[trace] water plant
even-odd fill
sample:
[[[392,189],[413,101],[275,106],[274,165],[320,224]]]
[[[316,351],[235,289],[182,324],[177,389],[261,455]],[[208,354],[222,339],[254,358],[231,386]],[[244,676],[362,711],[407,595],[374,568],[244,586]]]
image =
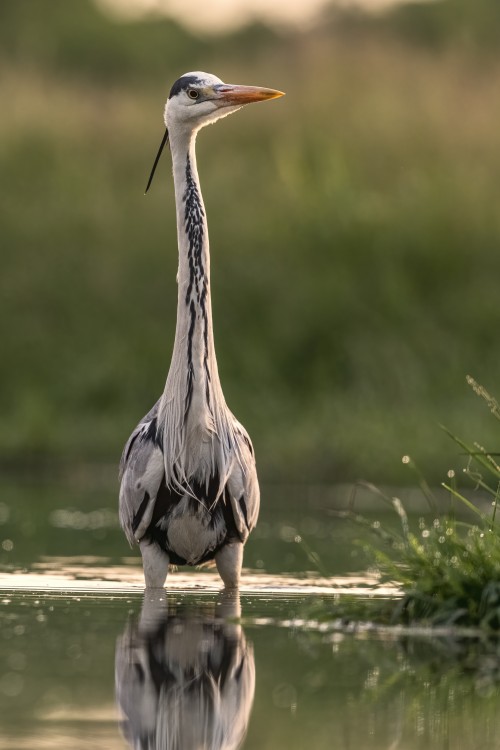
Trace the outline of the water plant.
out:
[[[460,448],[466,460],[463,473],[472,492],[458,489],[455,471],[448,471],[448,481],[441,483],[447,494],[443,511],[443,500],[431,491],[412,459],[406,455],[403,460],[416,474],[420,487],[428,502],[430,512],[413,523],[399,498],[389,496],[372,485],[372,490],[393,508],[400,522],[396,531],[355,513],[353,496],[350,509],[344,515],[370,528],[378,537],[378,544],[363,544],[381,575],[398,584],[404,595],[394,605],[391,621],[409,624],[423,621],[435,625],[475,626],[493,631],[500,631],[500,530],[497,517],[500,489],[500,467],[495,454],[477,443],[470,444],[445,430]],[[495,417],[500,420],[500,407],[497,401],[469,375],[466,381],[486,403]]]

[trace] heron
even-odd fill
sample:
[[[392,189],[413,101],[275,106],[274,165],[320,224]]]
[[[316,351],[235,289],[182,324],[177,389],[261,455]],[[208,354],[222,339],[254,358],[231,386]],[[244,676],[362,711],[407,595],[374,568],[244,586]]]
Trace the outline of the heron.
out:
[[[178,290],[176,329],[171,361],[163,394],[132,432],[123,450],[119,470],[120,486],[119,507],[120,523],[130,544],[138,543],[142,558],[146,588],[163,588],[170,564],[197,566],[214,560],[225,588],[238,588],[240,578],[244,544],[256,523],[259,511],[260,495],[253,447],[248,433],[228,408],[221,387],[214,344],[210,286],[210,257],[206,214],[199,181],[195,147],[197,133],[202,127],[235,112],[245,105],[282,96],[283,92],[269,88],[227,84],[212,74],[197,71],[184,74],[173,84],[164,109],[165,130],[147,185],[148,191],[165,143],[169,143],[172,157],[179,261],[177,278]]]

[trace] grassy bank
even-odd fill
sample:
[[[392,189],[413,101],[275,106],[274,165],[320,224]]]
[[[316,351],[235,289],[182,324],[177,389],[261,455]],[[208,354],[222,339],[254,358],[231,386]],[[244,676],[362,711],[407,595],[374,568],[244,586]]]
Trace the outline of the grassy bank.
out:
[[[480,417],[462,379],[469,370],[491,388],[498,374],[497,347],[500,224],[497,207],[500,201],[500,59],[490,52],[487,61],[454,40],[439,48],[418,45],[396,29],[373,27],[347,31],[334,24],[312,33],[280,39],[258,28],[235,39],[198,41],[167,23],[117,27],[83,1],[76,16],[62,3],[26,3],[42,15],[41,24],[10,2],[3,4],[1,98],[8,103],[0,123],[2,357],[0,451],[4,462],[112,460],[117,457],[130,428],[161,392],[168,366],[174,330],[176,253],[172,187],[166,162],[151,195],[143,197],[144,184],[162,129],[161,113],[169,82],[186,69],[207,68],[230,80],[275,86],[288,92],[285,100],[243,112],[203,134],[199,143],[200,170],[211,230],[214,310],[218,358],[228,402],[253,436],[264,478],[343,481],[363,476],[386,483],[407,481],[399,457],[418,454],[430,481],[441,479],[443,463],[453,469],[458,450],[434,427],[440,421],[471,440],[479,433]],[[485,445],[495,445],[493,426],[480,429]]]
[[[350,511],[341,514],[375,533],[378,538],[378,543],[364,543],[364,551],[370,556],[383,578],[399,586],[403,596],[398,601],[373,602],[363,610],[365,617],[394,624],[473,627],[489,632],[500,632],[500,532],[498,510],[500,495],[500,469],[498,454],[487,451],[479,443],[469,444],[448,433],[463,454],[464,464],[459,488],[454,470],[448,472],[448,480],[442,484],[449,494],[449,507],[444,510],[421,476],[417,478],[428,502],[429,512],[418,519],[418,523],[408,517],[404,505],[399,498],[386,496],[375,489],[375,494],[392,508],[399,518],[399,531],[377,521],[371,521],[355,513],[354,502]],[[477,394],[483,398],[495,418],[500,421],[500,404],[470,376],[468,382]],[[405,456],[405,463],[415,469],[410,458]]]

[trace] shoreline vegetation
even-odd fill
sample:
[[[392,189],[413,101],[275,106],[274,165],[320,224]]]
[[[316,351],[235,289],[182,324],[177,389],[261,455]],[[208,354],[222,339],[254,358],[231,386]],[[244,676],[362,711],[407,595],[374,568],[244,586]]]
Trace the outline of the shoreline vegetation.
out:
[[[375,487],[371,487],[378,498],[391,507],[399,520],[398,530],[356,513],[354,496],[350,510],[335,514],[358,524],[376,535],[378,542],[367,543],[366,535],[359,541],[383,581],[393,583],[401,590],[402,598],[382,601],[375,600],[361,605],[363,617],[379,624],[440,628],[445,632],[463,634],[468,627],[477,633],[500,634],[500,518],[497,514],[500,492],[499,452],[489,452],[477,443],[468,444],[445,429],[447,433],[462,450],[465,465],[462,472],[470,490],[459,488],[455,472],[449,471],[443,486],[449,494],[449,508],[441,511],[437,500],[410,457],[405,456],[402,461],[412,469],[429,506],[428,514],[419,516],[416,526],[411,522],[402,502],[398,497],[389,497]],[[495,418],[500,421],[500,407],[496,399],[469,375],[466,381],[484,401]],[[471,489],[487,496],[491,505],[490,512],[485,512],[475,500]],[[343,603],[347,613],[350,607]]]

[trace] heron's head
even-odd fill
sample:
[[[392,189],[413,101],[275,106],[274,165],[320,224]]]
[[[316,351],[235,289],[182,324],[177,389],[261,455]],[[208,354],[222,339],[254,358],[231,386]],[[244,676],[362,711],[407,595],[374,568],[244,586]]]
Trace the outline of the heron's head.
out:
[[[165,108],[164,116],[166,131],[153,167],[147,189],[149,188],[160,154],[168,138],[168,134],[183,134],[190,136],[203,127],[238,110],[244,105],[252,103],[280,97],[284,95],[281,91],[261,87],[226,84],[214,75],[198,71],[184,74],[172,86]]]
[[[165,108],[165,123],[168,129],[178,128],[190,131],[196,131],[202,127],[236,111],[244,105],[282,96],[282,92],[272,89],[250,86],[226,84],[217,77],[207,73],[197,72],[183,74],[172,86]]]

